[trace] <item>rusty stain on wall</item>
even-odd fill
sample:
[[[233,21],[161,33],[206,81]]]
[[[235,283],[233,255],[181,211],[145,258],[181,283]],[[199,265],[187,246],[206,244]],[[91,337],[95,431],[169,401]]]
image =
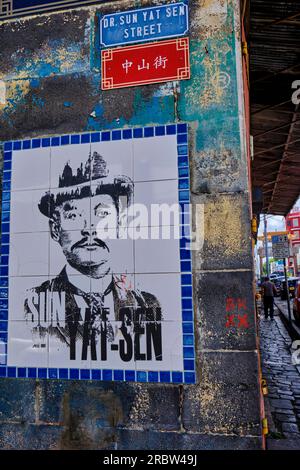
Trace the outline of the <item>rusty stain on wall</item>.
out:
[[[223,246],[224,256],[229,257],[234,256],[235,254],[243,251],[245,241],[240,238],[237,234],[241,233],[243,230],[242,224],[243,222],[239,208],[231,201],[226,198],[222,198],[222,201],[217,201],[210,207],[207,210],[210,216],[205,218],[205,231],[206,235],[211,241],[212,249],[221,245]],[[226,244],[224,244],[224,231],[222,235],[219,226],[210,223],[214,211],[219,215],[219,222],[220,224],[226,232]]]

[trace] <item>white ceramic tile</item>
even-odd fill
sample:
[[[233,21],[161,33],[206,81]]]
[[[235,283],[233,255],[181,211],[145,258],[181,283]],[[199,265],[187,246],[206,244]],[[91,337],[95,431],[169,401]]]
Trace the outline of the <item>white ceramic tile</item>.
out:
[[[11,196],[10,229],[11,233],[26,232],[34,232],[49,231],[49,218],[41,213],[38,206],[42,196],[46,193],[42,190],[28,190],[26,191],[12,191]]]
[[[81,169],[81,164],[83,173],[84,173],[86,164],[89,158],[91,149],[90,144],[85,144],[79,145],[68,145],[55,147],[51,147],[51,160],[50,183],[50,188],[59,188],[59,177],[61,177],[65,168],[67,164],[71,167],[73,176],[77,176],[77,172]]]
[[[178,180],[167,180],[165,181],[155,181],[135,183],[134,202],[134,207],[131,211],[134,218],[131,223],[135,226],[139,225],[144,226],[173,225],[179,225],[179,217],[180,209],[178,201]]]
[[[79,269],[83,265],[88,269],[91,257],[91,253],[86,245],[90,242],[90,236],[80,231],[68,231],[56,240],[55,238],[51,237],[50,240],[50,275],[54,276],[59,274],[65,266],[70,266],[69,259],[73,264],[74,268],[72,274],[82,274],[80,270],[76,269],[77,265]],[[82,242],[85,246],[80,247],[75,245]],[[71,266],[68,270],[71,271]]]
[[[66,270],[67,282],[67,287],[69,282],[70,284],[70,293],[74,292],[74,288],[85,293],[89,293],[91,289],[91,278],[88,276],[80,274],[81,273],[74,275],[69,273],[74,273],[74,270],[71,271],[67,266]],[[76,297],[76,302],[79,308],[83,308],[85,303]],[[83,317],[84,315],[84,310],[81,312]],[[56,278],[51,278],[54,279]]]
[[[8,366],[25,367],[47,367],[48,363],[48,337],[47,333],[40,335],[37,330],[33,331],[32,325],[26,322],[16,321],[10,321],[8,329]]]
[[[181,278],[180,274],[167,273],[165,274],[135,274],[135,289],[139,292],[151,294],[159,304],[161,308],[162,320],[165,321],[175,321],[180,322],[182,321],[181,310]]]
[[[90,292],[90,277],[79,275],[74,276],[64,272],[60,277],[50,278],[46,286],[44,283],[43,289],[31,289],[27,294],[28,301],[27,304],[33,311],[32,304],[35,304],[37,310],[45,311],[44,304],[46,300],[47,306],[47,313],[46,320],[51,326],[56,327],[60,326],[64,328],[67,318],[71,315],[76,313],[81,322],[89,319],[87,310],[89,305],[88,300]],[[46,294],[42,297],[40,290]],[[42,308],[38,308],[41,304]],[[26,317],[30,317],[29,313]]]
[[[170,136],[152,137],[140,139],[134,139],[133,143],[134,153],[134,182],[144,181],[174,179],[178,179],[178,172],[177,157],[178,159],[177,148],[176,135]]]
[[[10,235],[9,276],[44,276],[48,275],[49,267],[49,232],[37,232],[35,233],[15,233]]]
[[[51,367],[56,367],[59,365],[64,367],[95,368],[121,368],[125,365],[120,355],[120,351],[124,344],[120,344],[120,340],[124,340],[120,330],[121,322],[109,321],[103,323],[100,318],[95,324],[96,335],[95,337],[96,357],[92,356],[90,345],[87,347],[86,358],[83,358],[83,348],[84,326],[90,325],[81,323],[76,338],[75,359],[70,357],[70,350],[68,345],[52,335],[50,335],[49,340],[50,348],[49,363]],[[111,347],[112,344],[116,344],[118,347]],[[131,361],[132,367],[134,364],[133,357]],[[67,333],[63,328],[63,336]]]
[[[50,276],[57,276],[67,264],[66,258],[59,243],[51,238],[50,241],[50,245],[49,266],[49,272]],[[80,274],[79,271],[78,274]]]
[[[34,189],[45,189],[49,188],[50,166],[50,148],[37,148],[37,149],[14,151],[12,159],[12,183],[11,190]]]
[[[166,240],[135,240],[135,273],[180,273],[180,263],[179,240],[174,239]]]
[[[117,273],[121,273],[130,274],[134,272],[134,242],[132,238],[132,231],[129,229],[123,229],[120,235],[123,238],[116,238],[114,229],[110,229],[112,230],[108,230],[108,237],[103,240],[107,246],[109,251],[109,255],[107,265],[109,266],[111,274]]]
[[[105,334],[101,340],[106,344],[106,351],[107,352],[106,359],[99,354],[96,361],[92,361],[91,364],[92,368],[110,369],[131,370],[135,369],[134,352],[134,338],[133,327],[126,326],[125,340],[122,329],[122,322],[110,322],[106,324],[108,333],[106,337],[106,343],[105,342]]]
[[[99,228],[99,229],[104,228],[127,227],[130,208],[133,204],[134,198],[134,186],[131,182],[127,183],[124,179],[124,185],[128,188],[128,193],[121,194],[123,193],[118,190],[118,184],[116,187],[116,191],[112,190],[114,186],[108,186],[107,193],[99,194],[100,192],[105,191],[105,184],[104,186],[92,184],[91,189],[93,196],[91,199],[91,223]]]
[[[164,181],[157,181],[139,182],[135,183],[135,189],[134,202],[139,204],[143,204],[147,206],[151,204],[166,204],[171,205],[178,202],[178,180],[168,180]]]
[[[51,278],[51,289],[49,293],[50,302],[49,317],[50,320],[49,325],[49,367],[69,367],[90,368],[90,357],[82,361],[82,337],[83,325],[85,321],[89,320],[89,309],[90,277],[81,275],[71,275],[66,271],[59,279],[56,277]],[[78,328],[74,336],[76,338],[75,359],[70,356],[70,332],[67,323],[67,319],[73,315],[78,319]]]
[[[145,334],[139,336],[138,340],[141,353],[145,353],[146,360],[136,360],[136,370],[157,371],[169,371],[173,370],[177,371],[183,370],[183,359],[182,336],[182,325],[178,322],[161,322],[160,326],[161,328],[161,333],[158,328],[156,332],[151,334],[151,326],[147,331],[147,325],[145,325]],[[159,343],[161,346],[162,360],[157,360],[156,355],[159,351]],[[149,347],[147,352],[147,338],[151,345],[151,354],[149,354]],[[156,350],[154,347],[154,340],[156,343]],[[161,338],[161,344],[160,341],[160,336]]]
[[[126,176],[133,180],[133,141],[130,139],[126,140],[114,141],[105,142],[93,143],[91,145],[92,156],[94,152],[96,152],[101,155],[106,162],[107,163],[106,170],[108,170],[108,174],[107,179],[111,180],[115,178],[118,178],[122,175]],[[106,178],[103,178],[104,183]]]
[[[71,368],[90,369],[91,367],[90,351],[88,348],[87,354],[87,358],[82,361],[83,346],[83,342],[80,333],[76,339],[75,350],[75,358],[70,356],[70,347],[63,338],[67,331],[62,330],[60,337],[59,337],[54,334],[49,334],[49,361],[48,363],[50,368]],[[69,338],[66,339],[69,341]]]
[[[107,336],[103,335],[100,339],[104,342],[107,353],[107,358],[105,359],[99,355],[99,360],[92,362],[92,368],[134,369],[134,360],[132,346],[132,327],[126,327],[126,337],[125,340],[121,329],[122,325],[122,311],[120,310],[122,306],[132,306],[135,301],[133,294],[130,291],[134,289],[134,275],[119,274],[113,276],[113,282],[111,276],[107,276],[101,280],[92,279],[92,293],[96,292],[101,289],[103,292],[111,287],[112,289],[108,291],[104,298],[104,307],[108,322],[106,326],[107,330]],[[101,282],[101,288],[98,287]]]
[[[91,197],[76,198],[72,197],[72,193],[67,192],[62,194],[61,189],[51,189],[51,195],[55,201],[53,205],[53,214],[49,215],[56,217],[60,222],[58,226],[64,230],[80,230],[84,231],[90,229],[91,217]],[[65,199],[61,199],[62,195]],[[88,191],[91,189],[88,186]],[[49,212],[51,213],[51,207]]]
[[[35,325],[48,321],[48,304],[49,300],[45,293],[48,280],[47,276],[26,276],[22,277],[9,277],[9,320],[20,321],[26,321],[31,322]]]
[[[85,246],[79,247],[73,246],[82,241],[84,244],[85,238],[81,232],[75,231],[68,232],[61,244],[53,239],[50,240],[50,275],[56,275],[62,270],[65,265],[71,264],[75,270],[72,274],[79,274],[82,272],[89,273],[89,267],[91,276],[99,277],[111,273],[134,273],[134,264],[133,241],[129,234],[129,230],[124,229],[122,232],[122,239],[116,237],[116,229],[108,229],[106,233],[98,234],[102,237],[91,236]],[[99,270],[93,274],[98,264]],[[82,266],[86,265],[84,271],[82,270]]]
[[[133,233],[133,239],[136,241],[144,240],[145,241],[149,240],[153,242],[153,243],[160,240],[164,243],[169,240],[175,240],[179,241],[180,235],[180,225],[160,225],[146,226],[140,225],[140,219],[135,219],[136,226],[132,228],[131,232]]]
[[[64,367],[95,368],[100,368],[104,367],[111,368],[122,368],[123,363],[118,352],[121,346],[118,346],[118,351],[110,347],[112,343],[119,344],[119,340],[123,338],[119,330],[121,323],[114,321],[115,316],[113,311],[114,307],[113,295],[111,293],[105,296],[104,306],[107,310],[107,331],[105,331],[105,323],[101,323],[101,317],[96,319],[95,326],[97,330],[96,339],[96,359],[92,358],[90,348],[88,348],[87,360],[83,360],[82,356],[83,346],[83,330],[84,324],[83,320],[86,313],[89,313],[85,306],[87,305],[85,297],[77,294],[67,295],[67,299],[70,298],[70,304],[74,314],[74,301],[81,310],[80,325],[80,332],[77,336],[76,343],[76,360],[70,358],[70,351],[67,345],[53,336],[50,336],[49,340],[50,348],[49,363],[51,367],[56,367],[59,365]],[[94,296],[103,289],[101,280],[92,279],[92,283]],[[102,355],[101,345],[104,345],[106,352],[106,357]],[[75,284],[77,280],[77,276],[71,278],[71,283]],[[65,328],[65,323],[61,322],[62,327]],[[101,288],[98,288],[99,284],[101,284]],[[62,333],[65,334],[65,329]],[[133,358],[132,365],[134,365]]]
[[[117,296],[121,299],[127,299],[127,293],[135,288],[134,274],[130,274],[118,273],[119,274],[109,275],[105,276],[99,279],[91,278],[91,292],[96,293],[100,293],[109,292],[105,296],[105,307],[109,309],[109,316],[108,316],[111,321],[118,320],[117,316],[117,312],[114,312],[115,308],[111,289],[114,289]]]

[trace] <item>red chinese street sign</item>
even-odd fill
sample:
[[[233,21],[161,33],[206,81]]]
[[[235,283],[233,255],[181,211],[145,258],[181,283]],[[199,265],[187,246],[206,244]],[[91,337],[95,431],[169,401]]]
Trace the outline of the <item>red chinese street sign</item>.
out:
[[[102,61],[102,89],[106,90],[169,81],[186,79],[190,79],[189,46],[189,39],[185,37],[153,43],[103,50],[101,55]]]

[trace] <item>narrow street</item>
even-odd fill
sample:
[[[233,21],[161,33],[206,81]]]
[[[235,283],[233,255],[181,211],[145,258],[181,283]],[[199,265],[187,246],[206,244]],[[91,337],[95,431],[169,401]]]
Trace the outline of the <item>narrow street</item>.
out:
[[[292,352],[291,347],[292,341],[285,326],[279,314],[278,308],[275,306],[275,314],[274,321],[264,319],[263,313],[260,314],[259,322],[261,359],[262,369],[262,376],[267,382],[268,394],[265,398],[265,413],[268,420],[269,433],[267,437],[267,449],[276,449],[280,450],[289,449],[295,449],[299,448],[300,442],[300,365],[293,365],[292,360]]]

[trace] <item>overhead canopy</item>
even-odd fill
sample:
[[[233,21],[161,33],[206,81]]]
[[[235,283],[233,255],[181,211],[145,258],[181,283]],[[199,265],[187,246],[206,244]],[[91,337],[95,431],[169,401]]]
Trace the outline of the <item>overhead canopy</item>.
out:
[[[251,110],[251,133],[254,137],[254,159],[252,163],[252,178],[253,186],[261,187],[263,194],[262,212],[279,215],[286,215],[295,203],[300,193],[300,105],[296,101],[297,96],[300,103],[300,0],[281,1],[277,0],[250,0],[250,34],[248,39],[250,52],[250,88]]]

